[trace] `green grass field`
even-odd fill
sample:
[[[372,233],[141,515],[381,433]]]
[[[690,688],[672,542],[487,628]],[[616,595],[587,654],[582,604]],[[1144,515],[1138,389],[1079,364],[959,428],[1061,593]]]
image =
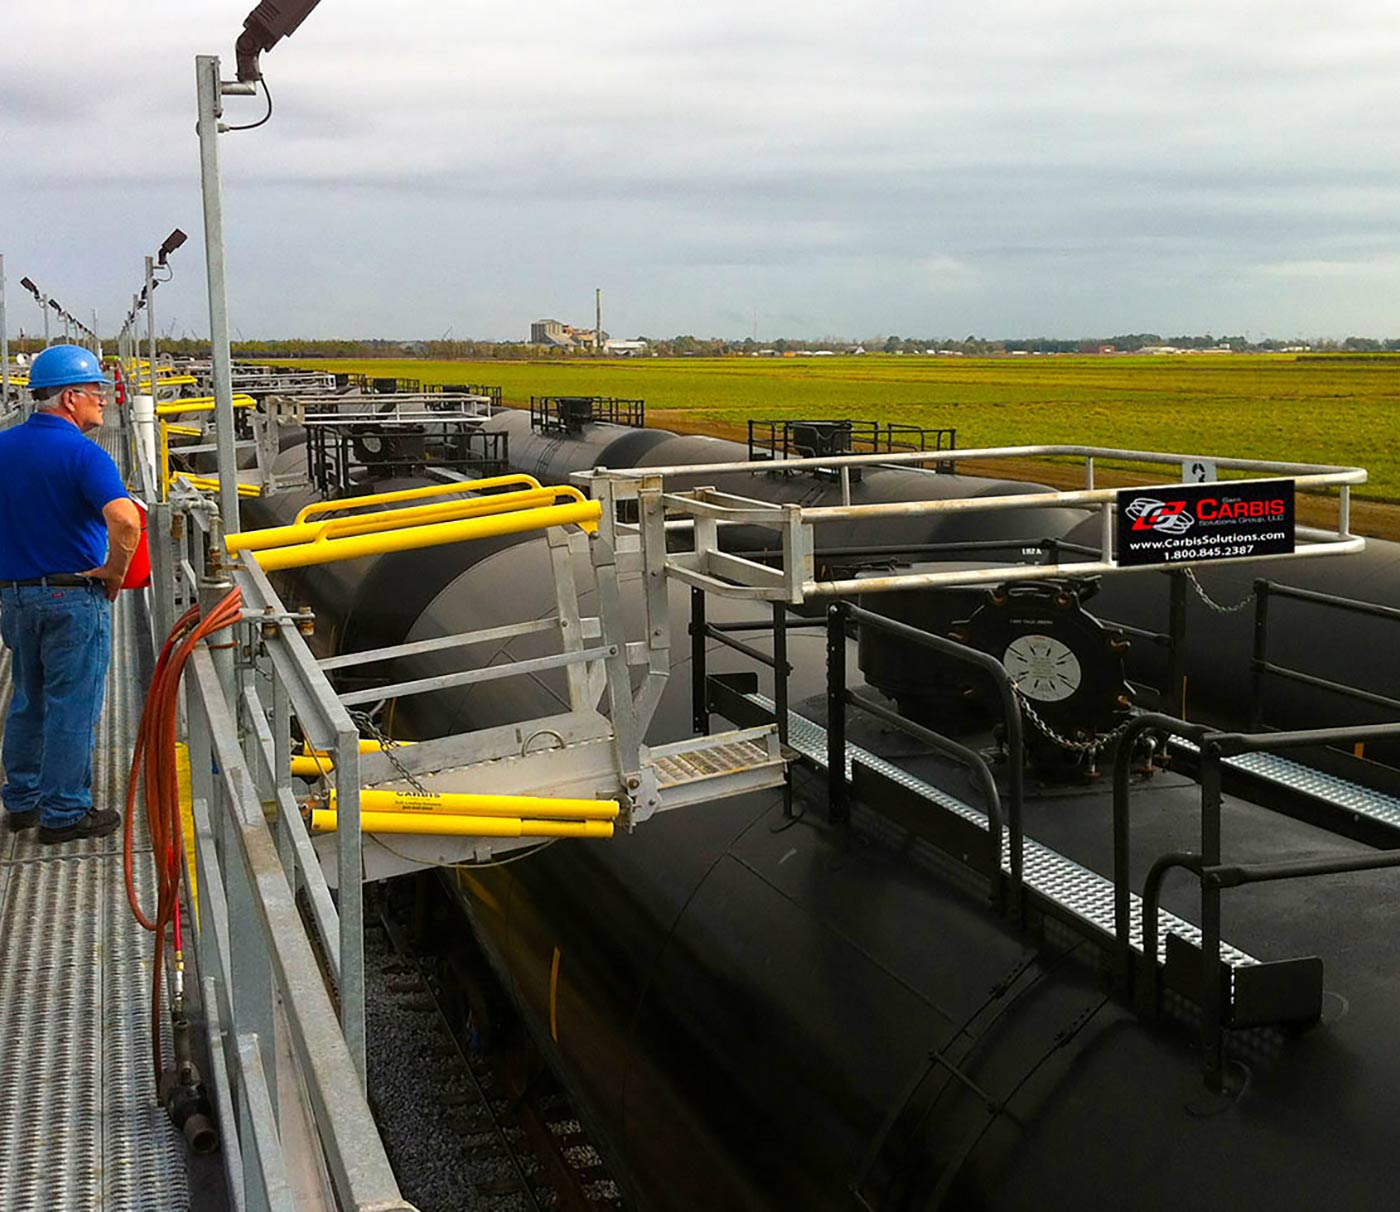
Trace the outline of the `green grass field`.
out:
[[[940,358],[921,356],[675,359],[557,362],[302,361],[302,366],[417,379],[424,383],[475,382],[501,385],[507,403],[526,405],[531,395],[581,394],[643,398],[650,425],[669,427],[743,426],[749,418],[848,417],[956,428],[959,447],[1070,443],[1364,466],[1371,478],[1359,494],[1377,500],[1400,501],[1400,457],[1396,402],[1400,362],[1339,360],[1297,361],[1293,355],[1204,354],[1185,356]]]

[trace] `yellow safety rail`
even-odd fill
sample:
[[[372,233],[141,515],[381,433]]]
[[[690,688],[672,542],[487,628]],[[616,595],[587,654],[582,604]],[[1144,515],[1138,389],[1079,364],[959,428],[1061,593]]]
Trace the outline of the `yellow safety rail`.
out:
[[[218,479],[176,471],[167,481],[167,490],[178,479],[182,478],[191,486],[203,492],[216,492],[222,490]],[[240,483],[237,486],[237,493],[240,498],[260,497],[262,493],[262,487],[254,484]]]
[[[552,526],[574,524],[589,532],[596,531],[602,503],[585,499],[577,490],[567,486],[496,494],[441,505],[412,507],[346,518],[227,535],[225,544],[232,555],[249,550],[265,570],[272,571],[542,529]],[[561,496],[575,498],[563,505],[545,504]]]
[[[198,381],[193,375],[169,375],[157,377],[157,385],[162,386],[195,385]],[[138,391],[150,391],[150,376],[138,380]]]
[[[549,505],[562,496],[584,504],[587,500],[579,490],[569,485],[470,498],[425,506],[413,506],[402,509],[264,529],[228,536],[229,550],[263,550],[291,545],[381,532],[388,529],[506,513],[521,509]],[[391,517],[393,521],[387,524],[382,520]]]
[[[617,800],[599,800],[493,794],[453,793],[421,794],[394,790],[364,789],[360,792],[362,812],[387,814],[404,813],[412,815],[507,817],[516,819],[615,820],[620,812]],[[331,791],[327,810],[337,811],[336,795]]]
[[[361,812],[361,829],[362,833],[444,836],[494,837],[503,838],[536,837],[611,838],[614,832],[614,822],[598,820],[538,820],[497,817],[395,812]],[[335,832],[337,828],[338,813],[319,809],[312,812],[311,829],[313,833]]]
[[[214,397],[195,397],[172,401],[158,405],[155,411],[158,416],[170,416],[191,413],[212,412],[215,407]],[[256,407],[256,401],[250,396],[240,393],[233,396],[233,408],[250,409]]]
[[[304,506],[293,521],[299,525],[315,514],[330,512],[340,512],[377,505],[512,486],[519,486],[539,490],[542,486],[535,477],[520,473],[469,481],[439,484],[416,488],[317,502]]]
[[[328,751],[313,751],[309,744],[303,743],[302,754],[290,756],[291,772],[294,776],[306,778],[315,778],[334,771],[334,764]],[[382,752],[387,747],[379,741],[360,739],[359,744],[359,753],[364,754]],[[394,744],[394,748],[411,746],[414,742],[400,741]]]
[[[191,437],[204,437],[204,431],[198,427],[167,422],[162,419],[162,426],[168,434]]]
[[[178,475],[183,475],[192,486],[202,491],[218,491],[220,486],[216,478],[184,473],[177,473],[171,470],[169,436],[173,432],[202,437],[202,431],[161,420],[161,459],[163,492],[162,500],[166,499],[170,488]],[[262,490],[259,485],[239,483],[237,490],[239,496],[245,498],[261,496]]]

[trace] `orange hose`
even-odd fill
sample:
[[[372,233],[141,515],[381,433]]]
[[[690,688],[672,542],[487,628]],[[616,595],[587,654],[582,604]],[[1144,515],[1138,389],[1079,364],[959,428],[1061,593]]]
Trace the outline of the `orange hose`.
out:
[[[232,625],[241,617],[241,590],[233,589],[201,620],[197,606],[183,614],[162,647],[144,706],[129,773],[124,828],[124,868],[127,900],[138,923],[156,934],[153,967],[152,994],[152,1044],[155,1075],[158,1083],[162,1065],[160,1013],[166,931],[178,913],[180,881],[184,873],[184,851],[176,755],[179,683],[185,667],[196,647],[212,633]],[[157,900],[154,918],[143,909],[136,892],[133,873],[133,830],[138,785],[142,788],[146,822],[157,874]]]

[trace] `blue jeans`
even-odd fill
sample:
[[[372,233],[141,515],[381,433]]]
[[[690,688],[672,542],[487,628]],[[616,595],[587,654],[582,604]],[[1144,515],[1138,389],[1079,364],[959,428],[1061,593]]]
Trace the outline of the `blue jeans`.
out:
[[[0,796],[11,814],[39,809],[41,825],[58,828],[77,822],[92,808],[92,763],[96,726],[101,713],[111,649],[111,609],[100,583],[89,587],[0,587],[0,636],[12,653],[12,697],[3,737],[3,762],[7,778]]]

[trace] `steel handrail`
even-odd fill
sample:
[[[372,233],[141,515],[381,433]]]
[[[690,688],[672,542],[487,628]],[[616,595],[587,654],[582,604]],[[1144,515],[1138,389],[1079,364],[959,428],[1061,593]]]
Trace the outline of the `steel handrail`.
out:
[[[579,504],[587,501],[578,490],[568,486],[525,490],[514,493],[502,493],[430,505],[411,506],[406,508],[257,530],[229,536],[226,544],[229,551],[258,551],[375,533],[407,527],[504,513],[548,505],[562,495]]]
[[[276,548],[252,551],[253,559],[267,572],[393,552],[413,550],[482,538],[546,529],[553,526],[576,525],[588,532],[596,531],[601,514],[601,502],[580,501],[565,505],[538,506],[484,516],[475,516],[456,520],[392,528],[341,538],[324,538]]]
[[[543,487],[537,478],[528,474],[518,473],[470,481],[452,482],[416,488],[349,497],[312,503],[302,508],[294,519],[294,523],[303,523],[314,514],[326,512],[339,512],[371,506],[466,492],[479,491],[515,485],[536,489]]]
[[[1003,665],[996,658],[956,642],[857,606],[845,604],[845,615],[859,622],[891,633],[919,646],[929,648],[953,659],[973,666],[991,677],[1001,698],[1007,735],[1009,793],[1005,816],[1009,835],[1010,902],[1014,911],[1019,913],[1024,879],[1024,836],[1023,813],[1024,787],[1024,741],[1021,709],[1012,680]],[[999,811],[988,815],[988,828],[992,832],[993,852],[997,872],[1001,870],[1001,822]]]

